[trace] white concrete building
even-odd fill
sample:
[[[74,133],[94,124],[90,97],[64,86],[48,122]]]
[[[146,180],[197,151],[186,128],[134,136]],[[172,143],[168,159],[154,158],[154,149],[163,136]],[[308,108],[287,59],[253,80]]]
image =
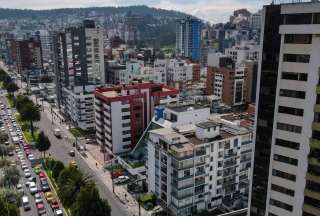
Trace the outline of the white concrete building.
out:
[[[95,86],[93,85],[87,85],[86,84],[84,92],[82,86],[74,87],[74,89],[70,90],[66,88],[64,88],[64,94],[66,105],[65,103],[64,110],[65,114],[67,114],[74,125],[84,130],[93,130],[95,126],[94,113],[94,94]]]
[[[238,126],[231,122],[217,118],[209,120],[196,121],[192,124],[186,120],[188,115],[191,121],[198,112],[203,118],[207,109],[181,110],[184,118],[177,118],[170,116],[174,113],[170,107],[165,118],[170,118],[172,125],[176,124],[179,120],[186,122],[186,125],[175,125],[175,127],[169,126],[162,128],[149,131],[148,148],[147,173],[149,190],[156,195],[162,205],[169,208],[173,215],[182,216],[190,216],[200,212],[206,209],[210,211],[218,210],[222,213],[229,213],[233,211],[246,208],[249,186],[252,149],[252,130]]]
[[[260,46],[253,43],[248,42],[242,43],[244,44],[233,46],[235,47],[225,49],[225,54],[230,57],[231,57],[233,61],[237,64],[241,64],[242,63],[246,60],[251,60],[258,61],[259,57],[259,51],[260,51],[259,47]]]

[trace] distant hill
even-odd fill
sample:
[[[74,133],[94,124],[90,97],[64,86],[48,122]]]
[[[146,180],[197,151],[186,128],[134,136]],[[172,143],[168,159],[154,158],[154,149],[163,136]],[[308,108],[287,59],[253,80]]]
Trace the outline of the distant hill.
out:
[[[42,10],[20,9],[14,9],[0,8],[0,19],[13,18],[13,19],[28,18],[51,18],[67,16],[72,14],[76,14],[84,16],[88,16],[92,11],[98,12],[97,13],[105,16],[109,16],[117,14],[124,14],[130,12],[134,14],[145,15],[159,16],[175,18],[180,18],[187,15],[187,14],[180,12],[176,11],[168,10],[153,8],[146,6],[143,5],[139,6],[115,7],[99,7],[77,8],[66,8],[56,9]]]
[[[67,8],[46,10],[14,9],[10,9],[0,8],[0,19],[24,19],[41,20],[46,19],[53,20],[59,18],[59,19],[72,16],[82,19],[88,17],[110,17],[113,19],[107,20],[105,24],[109,26],[116,22],[127,14],[137,15],[141,17],[136,24],[141,33],[141,36],[143,44],[151,45],[156,47],[167,46],[172,46],[175,42],[175,22],[176,20],[190,15],[177,11],[160,9],[143,6],[130,6],[126,7],[100,7],[78,8]]]

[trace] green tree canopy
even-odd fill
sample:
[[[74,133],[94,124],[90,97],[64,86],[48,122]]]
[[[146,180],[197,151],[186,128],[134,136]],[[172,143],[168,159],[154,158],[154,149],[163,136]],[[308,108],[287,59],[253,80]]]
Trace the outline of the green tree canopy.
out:
[[[2,196],[0,196],[0,215],[7,216],[17,216],[21,215],[19,213],[19,209],[13,204],[6,202]]]
[[[61,172],[64,168],[64,164],[60,161],[55,161],[54,165],[52,169],[52,174],[53,178],[57,180]]]
[[[11,188],[16,186],[19,182],[21,176],[20,175],[19,170],[15,167],[17,166],[10,166],[5,168],[3,174],[3,178],[1,180],[0,184],[6,187],[7,187]]]
[[[30,125],[31,133],[34,138],[34,128],[33,123],[41,120],[41,115],[38,107],[32,103],[26,103],[21,109],[20,115],[21,119],[21,120],[25,121],[29,121]]]
[[[40,152],[45,154],[46,151],[50,149],[51,145],[51,143],[49,139],[44,133],[42,130],[39,134],[39,135],[36,141],[36,147],[39,152],[40,150]]]
[[[82,187],[79,193],[76,198],[76,200],[73,206],[72,207],[72,215],[77,216],[110,216],[111,214],[111,209],[107,201],[100,198],[100,197],[99,193],[94,184],[87,184],[86,186]]]
[[[1,131],[0,134],[0,144],[5,144],[3,143],[9,140],[9,137],[7,133]]]
[[[65,167],[61,172],[58,178],[58,191],[59,197],[61,200],[64,206],[68,208],[72,206],[74,199],[75,195],[76,197],[77,192],[79,192],[81,187],[83,184],[83,176],[81,172],[77,169],[73,167]]]
[[[6,85],[6,89],[9,94],[11,95],[18,90],[20,89],[18,87],[15,83],[11,82],[10,83]]]
[[[33,103],[27,96],[19,94],[16,98],[16,107],[19,113],[20,112],[21,112],[22,109],[25,105],[31,103],[29,104],[33,104]]]

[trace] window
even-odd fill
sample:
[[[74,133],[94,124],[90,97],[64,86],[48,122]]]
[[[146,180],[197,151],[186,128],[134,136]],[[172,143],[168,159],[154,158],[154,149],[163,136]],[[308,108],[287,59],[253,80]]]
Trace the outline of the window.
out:
[[[131,131],[129,130],[125,130],[127,131],[122,131],[122,135],[126,135],[131,133]]]
[[[296,108],[281,106],[278,107],[278,112],[281,113],[286,114],[299,116],[303,116],[304,111],[305,110]]]
[[[277,161],[284,163],[285,163],[297,166],[298,164],[298,160],[293,158],[288,157],[276,154],[274,156],[274,160]]]
[[[128,116],[122,116],[122,120],[125,120],[130,119],[130,115],[126,115]]]
[[[306,182],[306,188],[308,189],[319,193],[320,191],[320,183],[315,182],[308,180]]]
[[[296,181],[296,177],[295,175],[284,172],[274,169],[272,171],[272,175],[278,177],[286,179],[292,181]]]
[[[285,43],[290,44],[311,44],[312,42],[312,35],[310,34],[286,34],[284,40]]]
[[[315,113],[314,116],[314,122],[319,123],[320,123],[320,113]]]
[[[282,23],[285,24],[290,25],[307,24],[311,24],[312,22],[312,13],[300,13],[296,14],[286,14],[282,16]]]
[[[284,187],[273,184],[272,183],[271,188],[274,192],[275,191],[291,196],[294,196],[294,191],[290,189],[288,189]]]
[[[284,209],[288,211],[292,211],[293,210],[293,206],[290,205],[280,201],[272,199],[270,199],[270,205],[271,205]]]
[[[318,131],[313,130],[312,134],[312,138],[315,139],[320,140],[320,132]]]
[[[284,54],[283,57],[283,61],[286,62],[292,62],[305,63],[309,63],[310,57],[310,55],[302,54]]]
[[[313,16],[313,24],[320,24],[320,13],[314,13]]]
[[[130,141],[132,139],[129,137],[125,138],[123,138],[122,141],[125,142]]]
[[[294,125],[282,123],[278,122],[277,125],[277,129],[286,131],[296,133],[301,133],[302,129],[302,127]]]
[[[275,141],[275,145],[281,146],[284,147],[293,149],[298,150],[299,150],[300,144],[295,142],[285,140],[281,139],[278,139],[278,137]]]
[[[130,125],[130,123],[124,123],[123,122],[122,127],[129,127]]]
[[[303,81],[307,81],[308,75],[308,74],[303,73],[287,72],[282,72],[282,79],[291,80]]]
[[[129,108],[122,108],[121,111],[124,112],[128,112],[129,110]]]
[[[280,89],[279,95],[285,97],[289,97],[301,99],[305,99],[305,92],[303,91],[290,90],[286,89]]]

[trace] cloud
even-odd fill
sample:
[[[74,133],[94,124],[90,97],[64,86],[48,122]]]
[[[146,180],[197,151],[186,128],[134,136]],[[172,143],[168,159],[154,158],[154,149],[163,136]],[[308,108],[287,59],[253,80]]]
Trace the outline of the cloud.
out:
[[[31,9],[45,9],[69,7],[85,7],[96,6],[100,7],[105,6],[117,6],[140,5],[146,5],[154,7],[172,10],[176,10],[188,13],[199,17],[207,21],[210,21],[215,23],[218,22],[227,21],[232,12],[237,9],[242,8],[247,8],[251,11],[254,12],[262,8],[263,5],[271,2],[271,0],[28,0],[26,4],[25,0],[0,0],[0,6],[6,8],[18,8],[22,9],[26,8]]]

